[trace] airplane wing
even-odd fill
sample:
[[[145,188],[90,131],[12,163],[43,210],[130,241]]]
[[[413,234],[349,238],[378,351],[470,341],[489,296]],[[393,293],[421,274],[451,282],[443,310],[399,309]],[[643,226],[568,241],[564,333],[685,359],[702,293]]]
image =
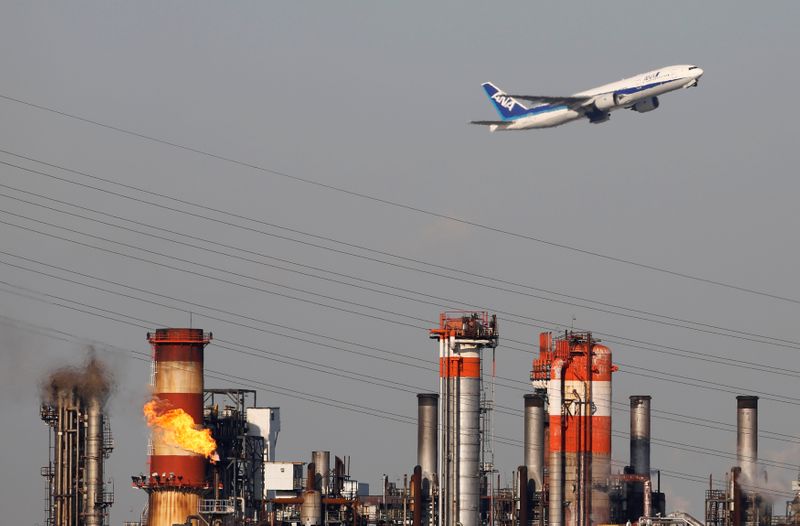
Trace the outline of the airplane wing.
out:
[[[510,124],[510,122],[508,121],[470,121],[470,124],[479,125],[501,125]]]
[[[511,98],[522,100],[533,103],[551,104],[558,105],[565,105],[571,107],[579,107],[585,105],[595,98],[591,96],[586,97],[566,96],[562,97],[556,96],[540,96],[536,95],[532,96],[524,95],[510,95]]]

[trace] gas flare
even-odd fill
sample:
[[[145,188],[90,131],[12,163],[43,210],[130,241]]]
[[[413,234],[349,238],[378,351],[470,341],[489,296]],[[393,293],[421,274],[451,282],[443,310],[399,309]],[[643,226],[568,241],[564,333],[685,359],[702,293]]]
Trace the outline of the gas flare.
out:
[[[157,399],[149,400],[144,406],[143,412],[148,426],[160,432],[167,443],[192,452],[200,454],[208,458],[213,459],[216,453],[217,445],[211,434],[211,430],[202,428],[194,422],[193,418],[181,408],[171,408],[170,403]]]

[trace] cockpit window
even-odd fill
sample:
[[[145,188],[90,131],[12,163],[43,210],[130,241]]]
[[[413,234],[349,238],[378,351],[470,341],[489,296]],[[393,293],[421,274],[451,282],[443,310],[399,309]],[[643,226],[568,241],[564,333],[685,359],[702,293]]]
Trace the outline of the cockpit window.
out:
[[[699,69],[698,66],[691,66],[687,69],[691,70],[695,69]]]

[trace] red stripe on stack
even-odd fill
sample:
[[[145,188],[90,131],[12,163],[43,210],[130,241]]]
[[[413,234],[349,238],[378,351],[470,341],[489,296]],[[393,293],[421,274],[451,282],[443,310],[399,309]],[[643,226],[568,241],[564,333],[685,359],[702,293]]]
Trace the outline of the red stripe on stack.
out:
[[[480,378],[480,370],[481,366],[479,357],[468,357],[455,356],[440,358],[440,377],[445,378],[461,377],[476,378]]]
[[[200,329],[169,329],[157,329],[156,332],[148,334],[148,339],[153,346],[155,367],[154,388],[154,396],[161,400],[168,401],[171,407],[181,409],[191,416],[197,425],[202,425],[203,411],[203,351],[210,338]],[[174,475],[175,485],[197,487],[205,486],[205,475],[206,459],[201,455],[182,450],[163,442],[159,434],[155,432],[152,436],[154,454],[150,458],[151,473]]]

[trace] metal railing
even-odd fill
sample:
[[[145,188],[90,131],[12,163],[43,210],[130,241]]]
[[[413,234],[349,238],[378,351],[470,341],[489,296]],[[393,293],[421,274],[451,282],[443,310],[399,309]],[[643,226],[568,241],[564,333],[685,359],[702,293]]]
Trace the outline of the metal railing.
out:
[[[204,499],[200,501],[198,512],[201,514],[231,514],[235,513],[235,499]]]

